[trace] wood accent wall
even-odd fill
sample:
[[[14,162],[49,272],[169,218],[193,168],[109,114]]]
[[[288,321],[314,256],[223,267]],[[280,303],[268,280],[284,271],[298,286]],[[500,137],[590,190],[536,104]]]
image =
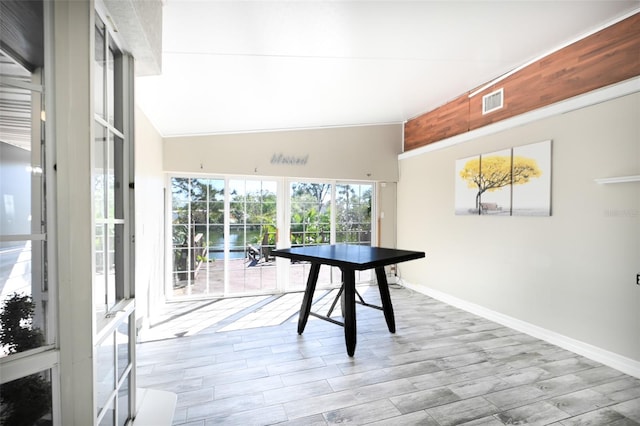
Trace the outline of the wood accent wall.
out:
[[[640,12],[614,25],[576,42],[533,63],[469,98],[470,91],[444,105],[407,122],[404,131],[404,150],[407,151],[460,134],[588,92],[635,77],[640,75]],[[482,115],[482,96],[499,89],[504,88],[504,107],[486,115]]]

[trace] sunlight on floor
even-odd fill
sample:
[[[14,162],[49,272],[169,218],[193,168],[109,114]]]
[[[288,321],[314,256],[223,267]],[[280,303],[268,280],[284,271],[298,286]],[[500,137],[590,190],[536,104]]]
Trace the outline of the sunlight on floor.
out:
[[[298,314],[304,294],[300,292],[278,295],[271,295],[255,296],[210,300],[175,302],[167,303],[163,314],[154,322],[150,328],[140,332],[138,341],[143,342],[195,335],[199,333],[219,332],[280,325],[287,321],[297,322]],[[317,291],[314,298],[313,310],[326,315],[338,292],[338,288],[333,290]],[[332,317],[342,317],[339,300],[332,312]],[[372,287],[368,285],[358,287],[358,292],[364,296]],[[313,321],[318,319],[312,316],[308,320]]]
[[[227,331],[252,328],[267,326],[280,325],[299,312],[303,297],[303,293],[299,292],[297,293],[289,293],[277,298],[271,302],[260,307],[232,323],[220,329],[219,331]]]
[[[165,309],[166,313],[161,320],[155,323],[148,329],[141,332],[139,338],[141,342],[187,336],[196,334],[265,300],[271,296],[256,296],[252,297],[235,298],[216,300],[168,303]]]

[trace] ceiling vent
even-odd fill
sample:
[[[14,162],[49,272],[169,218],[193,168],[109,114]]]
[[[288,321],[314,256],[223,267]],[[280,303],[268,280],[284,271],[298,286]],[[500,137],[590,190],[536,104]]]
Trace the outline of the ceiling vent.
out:
[[[482,101],[483,99],[482,106],[482,113],[485,114],[499,109],[503,107],[504,93],[503,87],[498,90],[483,96]]]

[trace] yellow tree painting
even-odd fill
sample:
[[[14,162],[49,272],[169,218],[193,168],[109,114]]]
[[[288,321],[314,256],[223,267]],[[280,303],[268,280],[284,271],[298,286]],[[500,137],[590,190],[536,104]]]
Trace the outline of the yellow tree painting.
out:
[[[526,171],[522,172],[517,171],[514,163],[514,175],[518,173],[528,181],[521,184],[513,185],[512,192],[512,216],[551,216],[551,179],[552,175],[551,158],[551,152],[552,144],[551,140],[539,142],[512,148],[514,159],[519,158],[527,158],[534,159],[538,168],[542,172],[534,178],[526,178]]]
[[[456,214],[469,215],[480,215],[484,214],[499,215],[540,215],[549,214],[549,202],[544,200],[549,198],[550,180],[543,178],[542,186],[533,184],[545,175],[550,175],[550,150],[538,144],[532,144],[527,146],[495,152],[458,160],[456,166]],[[521,192],[516,189],[523,186],[529,186],[528,191]],[[519,194],[514,201],[513,194]]]

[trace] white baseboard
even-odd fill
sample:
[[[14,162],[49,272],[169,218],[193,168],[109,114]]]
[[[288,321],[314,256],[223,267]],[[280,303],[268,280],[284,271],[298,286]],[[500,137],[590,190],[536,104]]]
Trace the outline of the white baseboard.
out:
[[[598,362],[640,379],[640,362],[572,338],[500,313],[430,288],[401,281],[398,284],[415,291],[441,301],[455,307],[540,339]]]
[[[177,401],[177,394],[170,392],[150,389],[138,388],[136,393],[137,413],[132,426],[172,426],[174,414]]]

